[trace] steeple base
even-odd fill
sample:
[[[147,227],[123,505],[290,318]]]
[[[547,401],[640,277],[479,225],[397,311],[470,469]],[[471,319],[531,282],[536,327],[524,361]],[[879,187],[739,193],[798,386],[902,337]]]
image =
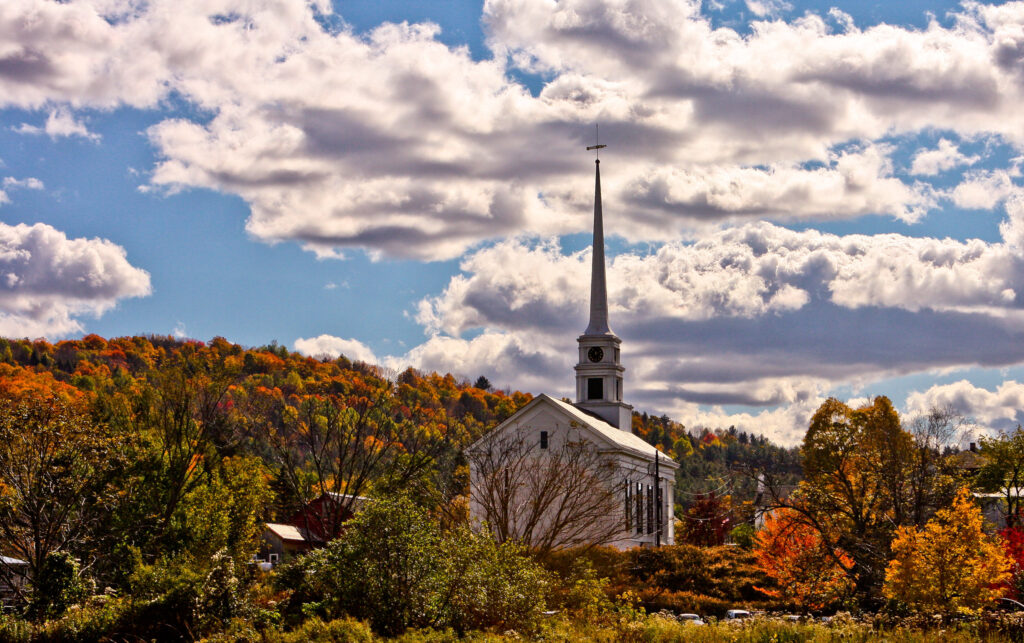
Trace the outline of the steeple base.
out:
[[[632,406],[621,402],[602,402],[592,401],[590,402],[577,402],[574,406],[599,417],[615,428],[632,433]]]

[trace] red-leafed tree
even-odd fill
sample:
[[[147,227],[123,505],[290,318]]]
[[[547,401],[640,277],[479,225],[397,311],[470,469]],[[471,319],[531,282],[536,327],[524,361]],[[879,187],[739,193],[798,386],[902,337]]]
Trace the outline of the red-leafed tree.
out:
[[[790,600],[801,608],[812,610],[824,609],[834,605],[850,594],[854,586],[848,573],[854,563],[851,557],[840,549],[827,546],[818,532],[799,519],[795,512],[785,509],[779,509],[768,515],[764,527],[756,536],[756,546],[755,553],[758,564],[764,573],[775,581],[777,589],[757,588],[767,595]]]
[[[1007,527],[999,532],[1004,552],[1011,562],[1011,578],[1008,582],[1007,587],[1009,597],[1019,601],[1024,597],[1024,528],[1018,527]]]
[[[718,546],[724,544],[726,536],[733,527],[733,511],[731,497],[727,495],[721,496],[711,492],[697,497],[693,504],[684,512],[681,537],[681,541],[689,544],[701,546]]]

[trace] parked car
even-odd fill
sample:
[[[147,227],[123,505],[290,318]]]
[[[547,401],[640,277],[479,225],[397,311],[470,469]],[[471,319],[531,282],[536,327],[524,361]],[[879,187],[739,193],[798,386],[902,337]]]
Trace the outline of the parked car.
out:
[[[748,619],[752,617],[751,613],[746,610],[733,609],[735,610],[728,610],[726,616],[726,620],[739,620]]]
[[[681,622],[683,622],[695,625],[705,625],[705,623],[700,616],[696,614],[687,613],[685,614],[678,614],[677,619]]]

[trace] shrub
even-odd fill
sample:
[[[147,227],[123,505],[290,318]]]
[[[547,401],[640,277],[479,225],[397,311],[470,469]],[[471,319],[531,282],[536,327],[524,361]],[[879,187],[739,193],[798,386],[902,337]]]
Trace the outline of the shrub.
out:
[[[90,580],[82,576],[78,560],[68,552],[55,551],[47,554],[34,580],[32,596],[27,609],[28,616],[38,621],[60,617],[70,606],[83,603],[94,592],[94,585]]]
[[[404,495],[376,500],[348,524],[343,536],[322,549],[284,566],[274,580],[277,587],[291,592],[281,609],[291,624],[311,615],[329,619],[347,616],[367,620],[376,631],[393,637],[410,628],[451,627],[461,632],[474,628],[508,628],[529,629],[534,627],[544,607],[548,581],[543,569],[514,544],[496,544],[489,534],[477,534],[463,528],[446,535],[429,515]]]

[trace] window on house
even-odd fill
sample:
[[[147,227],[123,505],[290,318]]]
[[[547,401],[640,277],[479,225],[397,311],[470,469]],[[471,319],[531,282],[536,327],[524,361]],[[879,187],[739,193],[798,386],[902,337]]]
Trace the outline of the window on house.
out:
[[[632,483],[627,479],[624,486],[624,503],[625,528],[628,533],[632,527],[632,508],[631,487]]]
[[[664,529],[665,521],[663,511],[663,496],[662,487],[659,480],[659,483],[656,487],[656,498],[655,502],[656,508],[655,507],[656,514],[655,518],[656,524],[656,531],[661,534],[664,534]]]
[[[643,486],[641,483],[637,483],[636,487],[635,502],[635,518],[636,534],[643,534]]]
[[[271,564],[277,563],[279,559],[279,555],[276,553],[270,553],[268,556],[268,562],[273,563]]]
[[[540,431],[540,449],[548,449],[548,431]]]
[[[603,390],[603,378],[588,378],[587,383],[587,400],[599,400],[604,398]]]
[[[652,487],[648,484],[647,489],[646,507],[647,515],[647,533],[651,535],[654,531],[654,500]]]

